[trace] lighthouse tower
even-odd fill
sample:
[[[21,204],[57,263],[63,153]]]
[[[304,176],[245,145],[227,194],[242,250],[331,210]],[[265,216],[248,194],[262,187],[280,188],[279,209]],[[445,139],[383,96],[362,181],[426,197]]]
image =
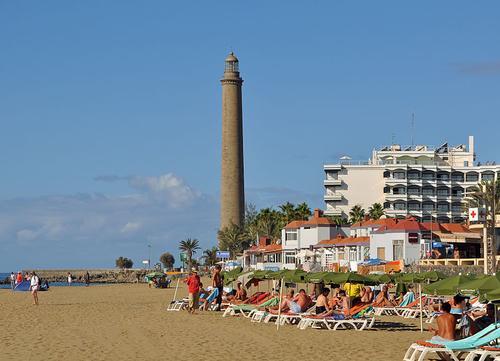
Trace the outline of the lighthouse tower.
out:
[[[231,52],[225,59],[224,77],[221,79],[222,89],[222,148],[221,171],[221,199],[220,230],[232,224],[242,226],[244,217],[244,177],[243,144],[242,113],[242,86],[243,80],[240,76],[239,69],[239,62],[236,56]]]

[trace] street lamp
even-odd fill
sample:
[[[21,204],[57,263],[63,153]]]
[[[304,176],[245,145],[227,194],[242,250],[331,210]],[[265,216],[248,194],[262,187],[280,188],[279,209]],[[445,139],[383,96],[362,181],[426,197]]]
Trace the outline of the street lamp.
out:
[[[148,269],[151,269],[151,246],[152,248],[151,244],[148,244]]]

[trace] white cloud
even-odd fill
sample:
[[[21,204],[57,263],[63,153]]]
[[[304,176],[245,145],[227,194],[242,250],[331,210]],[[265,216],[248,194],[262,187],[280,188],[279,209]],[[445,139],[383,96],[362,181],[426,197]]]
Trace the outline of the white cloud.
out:
[[[141,227],[141,223],[139,222],[127,222],[123,227],[122,226],[121,233],[132,233],[140,229]]]
[[[101,194],[76,194],[0,200],[0,265],[8,270],[23,267],[113,267],[115,259],[119,256],[130,257],[138,262],[148,255],[147,243],[152,245],[153,258],[166,251],[177,254],[179,241],[188,237],[198,239],[203,247],[213,246],[216,242],[215,238],[218,222],[218,203],[211,197],[203,194],[189,186],[180,178],[172,174],[167,174],[156,177],[128,177],[124,180],[132,187],[129,194],[118,196],[109,196]]]

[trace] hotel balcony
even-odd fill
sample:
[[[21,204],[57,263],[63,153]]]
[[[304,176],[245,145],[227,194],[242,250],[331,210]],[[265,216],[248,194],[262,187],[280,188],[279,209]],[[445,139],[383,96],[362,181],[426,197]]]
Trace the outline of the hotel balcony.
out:
[[[324,196],[324,200],[327,201],[341,201],[342,199],[342,194],[325,194]]]
[[[341,216],[342,214],[342,210],[338,208],[333,208],[335,209],[328,209],[324,210],[324,215],[331,216]]]
[[[327,171],[331,170],[333,171],[337,171],[342,169],[342,165],[340,164],[331,164],[327,165],[324,165],[324,170]]]
[[[324,185],[327,186],[340,186],[342,183],[343,182],[339,179],[325,179],[324,181]]]

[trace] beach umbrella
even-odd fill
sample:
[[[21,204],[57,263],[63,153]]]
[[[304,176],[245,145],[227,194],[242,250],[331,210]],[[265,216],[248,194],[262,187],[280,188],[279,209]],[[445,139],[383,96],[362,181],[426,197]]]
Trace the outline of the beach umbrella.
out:
[[[368,274],[367,277],[378,283],[388,283],[393,281],[391,277],[387,274]]]
[[[465,275],[457,275],[426,285],[423,288],[424,292],[428,294],[439,295],[456,295],[459,291],[461,286],[473,280],[473,277]]]
[[[495,291],[500,289],[500,273],[493,276],[488,276],[479,278],[468,282],[461,285],[460,290],[465,293],[476,294],[481,294],[490,292]]]
[[[304,280],[309,283],[320,283],[324,282],[324,279],[327,274],[331,272],[313,272],[307,273]]]
[[[287,270],[281,274],[281,276],[285,282],[289,282],[296,283],[304,282],[307,274],[308,273],[302,270],[296,269],[294,270]]]
[[[424,277],[423,278],[429,281],[435,282],[441,280],[448,278],[447,277],[444,273],[436,271],[430,271],[426,272],[420,274]]]
[[[353,272],[348,272],[344,273],[338,272],[329,272],[324,278],[324,283],[337,284],[351,283],[370,284],[376,284],[377,282],[370,278],[366,276]]]
[[[149,279],[154,279],[152,278],[161,277],[159,278],[166,276],[164,273],[158,272],[151,272],[153,273],[146,274],[146,276],[145,277]]]

